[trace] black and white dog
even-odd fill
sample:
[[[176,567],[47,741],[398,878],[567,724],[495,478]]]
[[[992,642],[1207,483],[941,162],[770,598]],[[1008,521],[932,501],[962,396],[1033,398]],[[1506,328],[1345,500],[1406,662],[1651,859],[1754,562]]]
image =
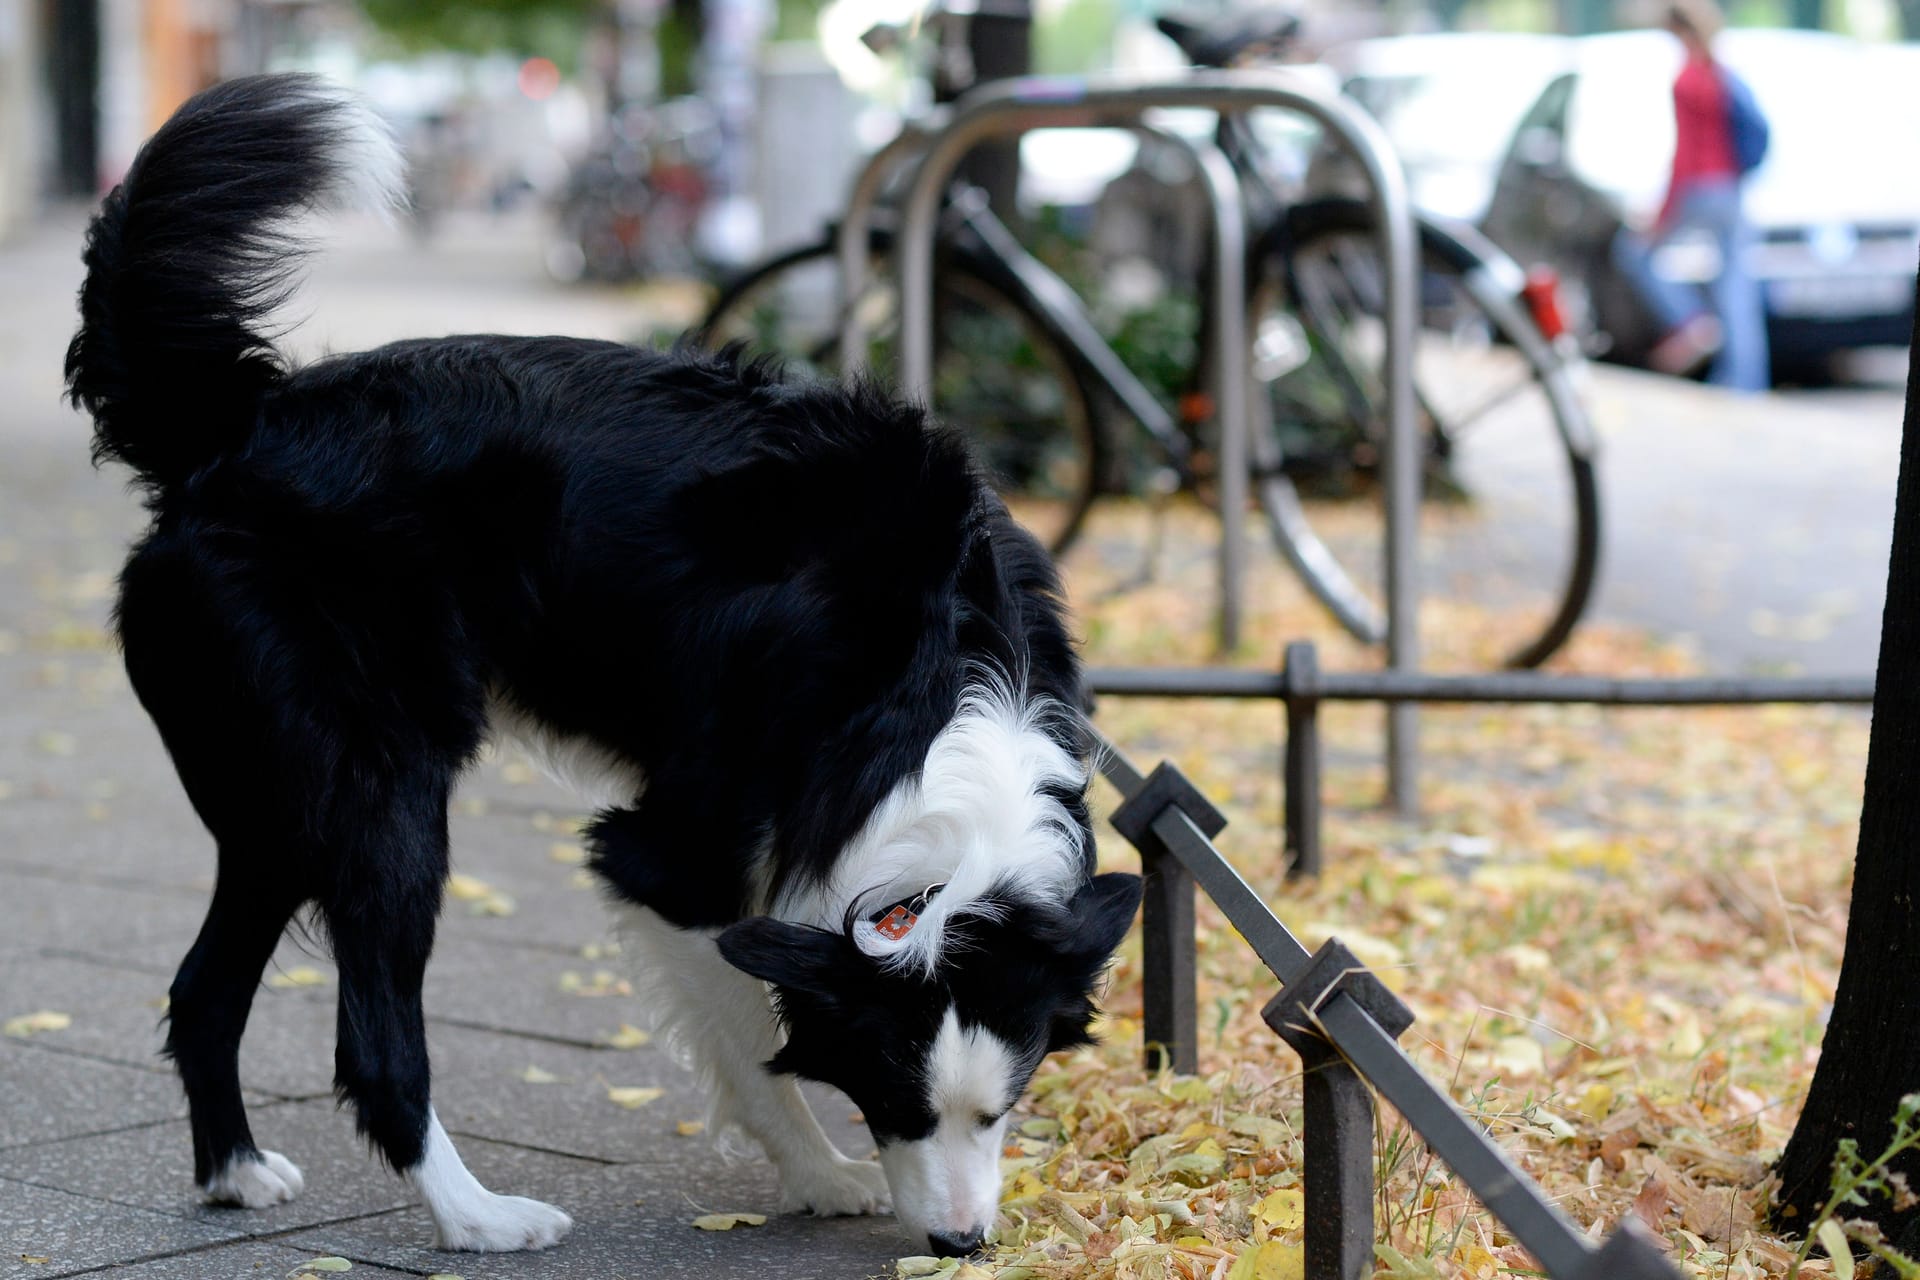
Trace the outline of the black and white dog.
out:
[[[262,970],[294,914],[311,905],[340,968],[336,1085],[379,1154],[411,1181],[449,1249],[508,1250],[553,1245],[571,1225],[560,1209],[487,1191],[467,1171],[431,1108],[421,991],[448,865],[448,792],[490,734],[521,739],[597,789],[593,864],[621,908],[632,954],[664,1028],[710,1083],[717,1115],[760,1142],[779,1168],[785,1208],[831,1214],[885,1211],[945,1253],[974,1249],[995,1216],[1005,1117],[1046,1052],[1085,1041],[1095,987],[1140,898],[1136,876],[1094,875],[1079,674],[1050,562],[982,482],[961,441],[872,389],[790,384],[737,358],[652,354],[606,342],[485,336],[406,342],[292,369],[271,345],[266,316],[286,298],[302,246],[289,218],[360,188],[390,194],[398,172],[391,141],[360,107],[311,78],[268,77],[225,83],[188,102],[144,148],[92,224],[68,389],[96,421],[95,454],[135,470],[153,517],[122,575],[117,621],[129,674],[219,852],[210,912],[172,987],[168,1044],[190,1100],[197,1181],[211,1199],[259,1207],[297,1194],[300,1171],[252,1139],[237,1078],[237,1049]],[[842,1158],[808,1111],[795,1077],[838,1085],[863,1110],[880,1163]]]

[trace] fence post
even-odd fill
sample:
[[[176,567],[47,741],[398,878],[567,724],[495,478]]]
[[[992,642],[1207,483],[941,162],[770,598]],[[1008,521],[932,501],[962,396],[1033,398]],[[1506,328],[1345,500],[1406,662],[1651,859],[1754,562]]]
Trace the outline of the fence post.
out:
[[[1374,1108],[1372,1090],[1340,1050],[1323,1036],[1315,1013],[1323,1002],[1342,992],[1351,997],[1391,1036],[1396,1038],[1414,1021],[1411,1012],[1335,938],[1327,940],[1306,967],[1263,1009],[1263,1019],[1301,1058],[1303,1066],[1303,1124],[1305,1217],[1304,1280],[1357,1280],[1374,1272]]]
[[[1283,700],[1286,719],[1283,776],[1285,841],[1291,857],[1286,876],[1291,879],[1320,874],[1323,868],[1321,841],[1321,751],[1318,718],[1320,703],[1317,652],[1312,642],[1298,641],[1286,645],[1282,664]]]
[[[1197,1071],[1197,997],[1194,876],[1152,831],[1153,824],[1171,807],[1184,812],[1210,839],[1224,829],[1226,818],[1173,766],[1162,762],[1112,814],[1109,823],[1141,852],[1143,877],[1142,964],[1145,1065],[1150,1073],[1166,1068],[1188,1075]]]

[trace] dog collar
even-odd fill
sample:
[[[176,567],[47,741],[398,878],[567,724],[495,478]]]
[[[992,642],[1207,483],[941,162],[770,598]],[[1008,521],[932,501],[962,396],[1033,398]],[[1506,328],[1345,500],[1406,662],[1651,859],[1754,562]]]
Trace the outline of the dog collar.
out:
[[[894,903],[882,909],[871,918],[876,930],[883,936],[891,940],[899,940],[908,934],[917,923],[919,916],[930,901],[945,887],[945,881],[927,886],[917,894]]]

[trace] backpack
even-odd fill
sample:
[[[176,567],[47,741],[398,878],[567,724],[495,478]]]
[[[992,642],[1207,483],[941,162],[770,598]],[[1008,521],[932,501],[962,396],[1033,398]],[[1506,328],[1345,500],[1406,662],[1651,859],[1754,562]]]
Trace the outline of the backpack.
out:
[[[1743,177],[1758,168],[1767,156],[1770,134],[1768,122],[1751,90],[1745,82],[1723,66],[1719,71],[1725,93],[1731,146],[1738,171]]]

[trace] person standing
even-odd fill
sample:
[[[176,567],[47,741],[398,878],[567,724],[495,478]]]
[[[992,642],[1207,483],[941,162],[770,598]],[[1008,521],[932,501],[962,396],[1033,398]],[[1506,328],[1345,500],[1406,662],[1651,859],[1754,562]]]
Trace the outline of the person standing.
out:
[[[1688,373],[1711,359],[1707,380],[1717,385],[1744,390],[1765,390],[1770,382],[1763,295],[1745,260],[1753,235],[1742,209],[1740,181],[1764,153],[1765,128],[1746,88],[1713,59],[1712,43],[1721,19],[1711,0],[1673,0],[1667,10],[1666,27],[1682,44],[1686,59],[1673,85],[1676,137],[1668,189],[1650,236],[1645,240],[1624,229],[1616,242],[1616,257],[1664,326],[1664,335],[1649,355],[1649,365],[1668,373]],[[1693,289],[1658,276],[1651,266],[1652,250],[1682,231],[1705,232],[1717,250],[1718,272],[1708,285],[1706,306]]]

